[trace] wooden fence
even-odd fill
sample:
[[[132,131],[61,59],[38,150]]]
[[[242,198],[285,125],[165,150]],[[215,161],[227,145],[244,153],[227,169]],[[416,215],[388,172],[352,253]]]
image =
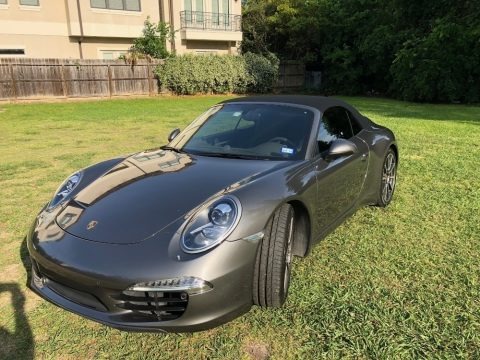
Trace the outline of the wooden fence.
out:
[[[287,61],[281,63],[279,69],[279,75],[277,84],[275,88],[276,91],[285,92],[290,92],[300,90],[305,87],[305,66],[303,63],[294,61]]]
[[[128,64],[120,60],[92,60],[58,59],[0,58],[0,100],[4,100],[56,98],[109,97],[123,95],[154,95],[160,93],[160,88],[154,73],[154,69],[159,62],[151,63],[140,61],[134,65]],[[305,67],[302,63],[289,61],[282,63],[279,70],[279,78],[274,91],[283,92],[294,92],[304,88],[306,76]]]
[[[159,86],[153,72],[157,63],[139,62],[133,65],[117,60],[83,60],[61,59],[34,59],[6,58],[0,60],[0,99],[32,99],[50,97],[77,98],[82,97],[109,97],[122,95],[159,94]]]

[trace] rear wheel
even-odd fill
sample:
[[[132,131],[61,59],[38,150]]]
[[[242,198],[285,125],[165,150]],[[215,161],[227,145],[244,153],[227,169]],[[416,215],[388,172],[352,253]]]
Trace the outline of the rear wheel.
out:
[[[381,207],[386,207],[392,200],[395,189],[396,184],[397,164],[397,159],[394,149],[390,148],[385,157],[382,169],[381,180],[381,185],[379,191],[379,197],[377,205]]]
[[[264,307],[278,307],[282,306],[287,297],[290,281],[292,254],[292,250],[294,227],[294,211],[292,205],[285,204],[276,210],[272,217],[268,222],[263,240],[258,249],[254,274],[253,285],[253,300],[254,304]]]

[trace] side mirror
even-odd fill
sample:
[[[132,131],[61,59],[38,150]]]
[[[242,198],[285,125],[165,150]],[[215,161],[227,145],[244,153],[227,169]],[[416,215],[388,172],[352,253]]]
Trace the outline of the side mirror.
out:
[[[333,142],[324,157],[325,161],[331,161],[337,159],[341,157],[348,156],[358,152],[358,148],[353,142],[343,139],[338,139]]]
[[[170,142],[176,138],[179,134],[181,129],[177,128],[175,129],[169,134],[168,138],[168,142]]]

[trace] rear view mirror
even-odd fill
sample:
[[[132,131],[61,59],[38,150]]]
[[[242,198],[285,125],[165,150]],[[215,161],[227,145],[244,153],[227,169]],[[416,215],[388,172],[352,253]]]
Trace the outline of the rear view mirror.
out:
[[[344,156],[348,156],[358,152],[358,149],[355,144],[350,141],[343,139],[336,139],[331,145],[327,153],[324,157],[326,161],[331,161],[339,158]]]
[[[175,129],[169,134],[168,139],[169,142],[173,141],[178,135],[180,133],[180,129],[178,128]]]

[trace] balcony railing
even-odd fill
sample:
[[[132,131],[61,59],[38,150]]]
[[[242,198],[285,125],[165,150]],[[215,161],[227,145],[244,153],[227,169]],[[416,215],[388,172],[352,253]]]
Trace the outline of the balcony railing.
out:
[[[220,13],[213,13],[194,11],[181,11],[180,15],[181,19],[181,28],[184,29],[212,30],[219,31],[241,32],[241,15],[236,15]]]

